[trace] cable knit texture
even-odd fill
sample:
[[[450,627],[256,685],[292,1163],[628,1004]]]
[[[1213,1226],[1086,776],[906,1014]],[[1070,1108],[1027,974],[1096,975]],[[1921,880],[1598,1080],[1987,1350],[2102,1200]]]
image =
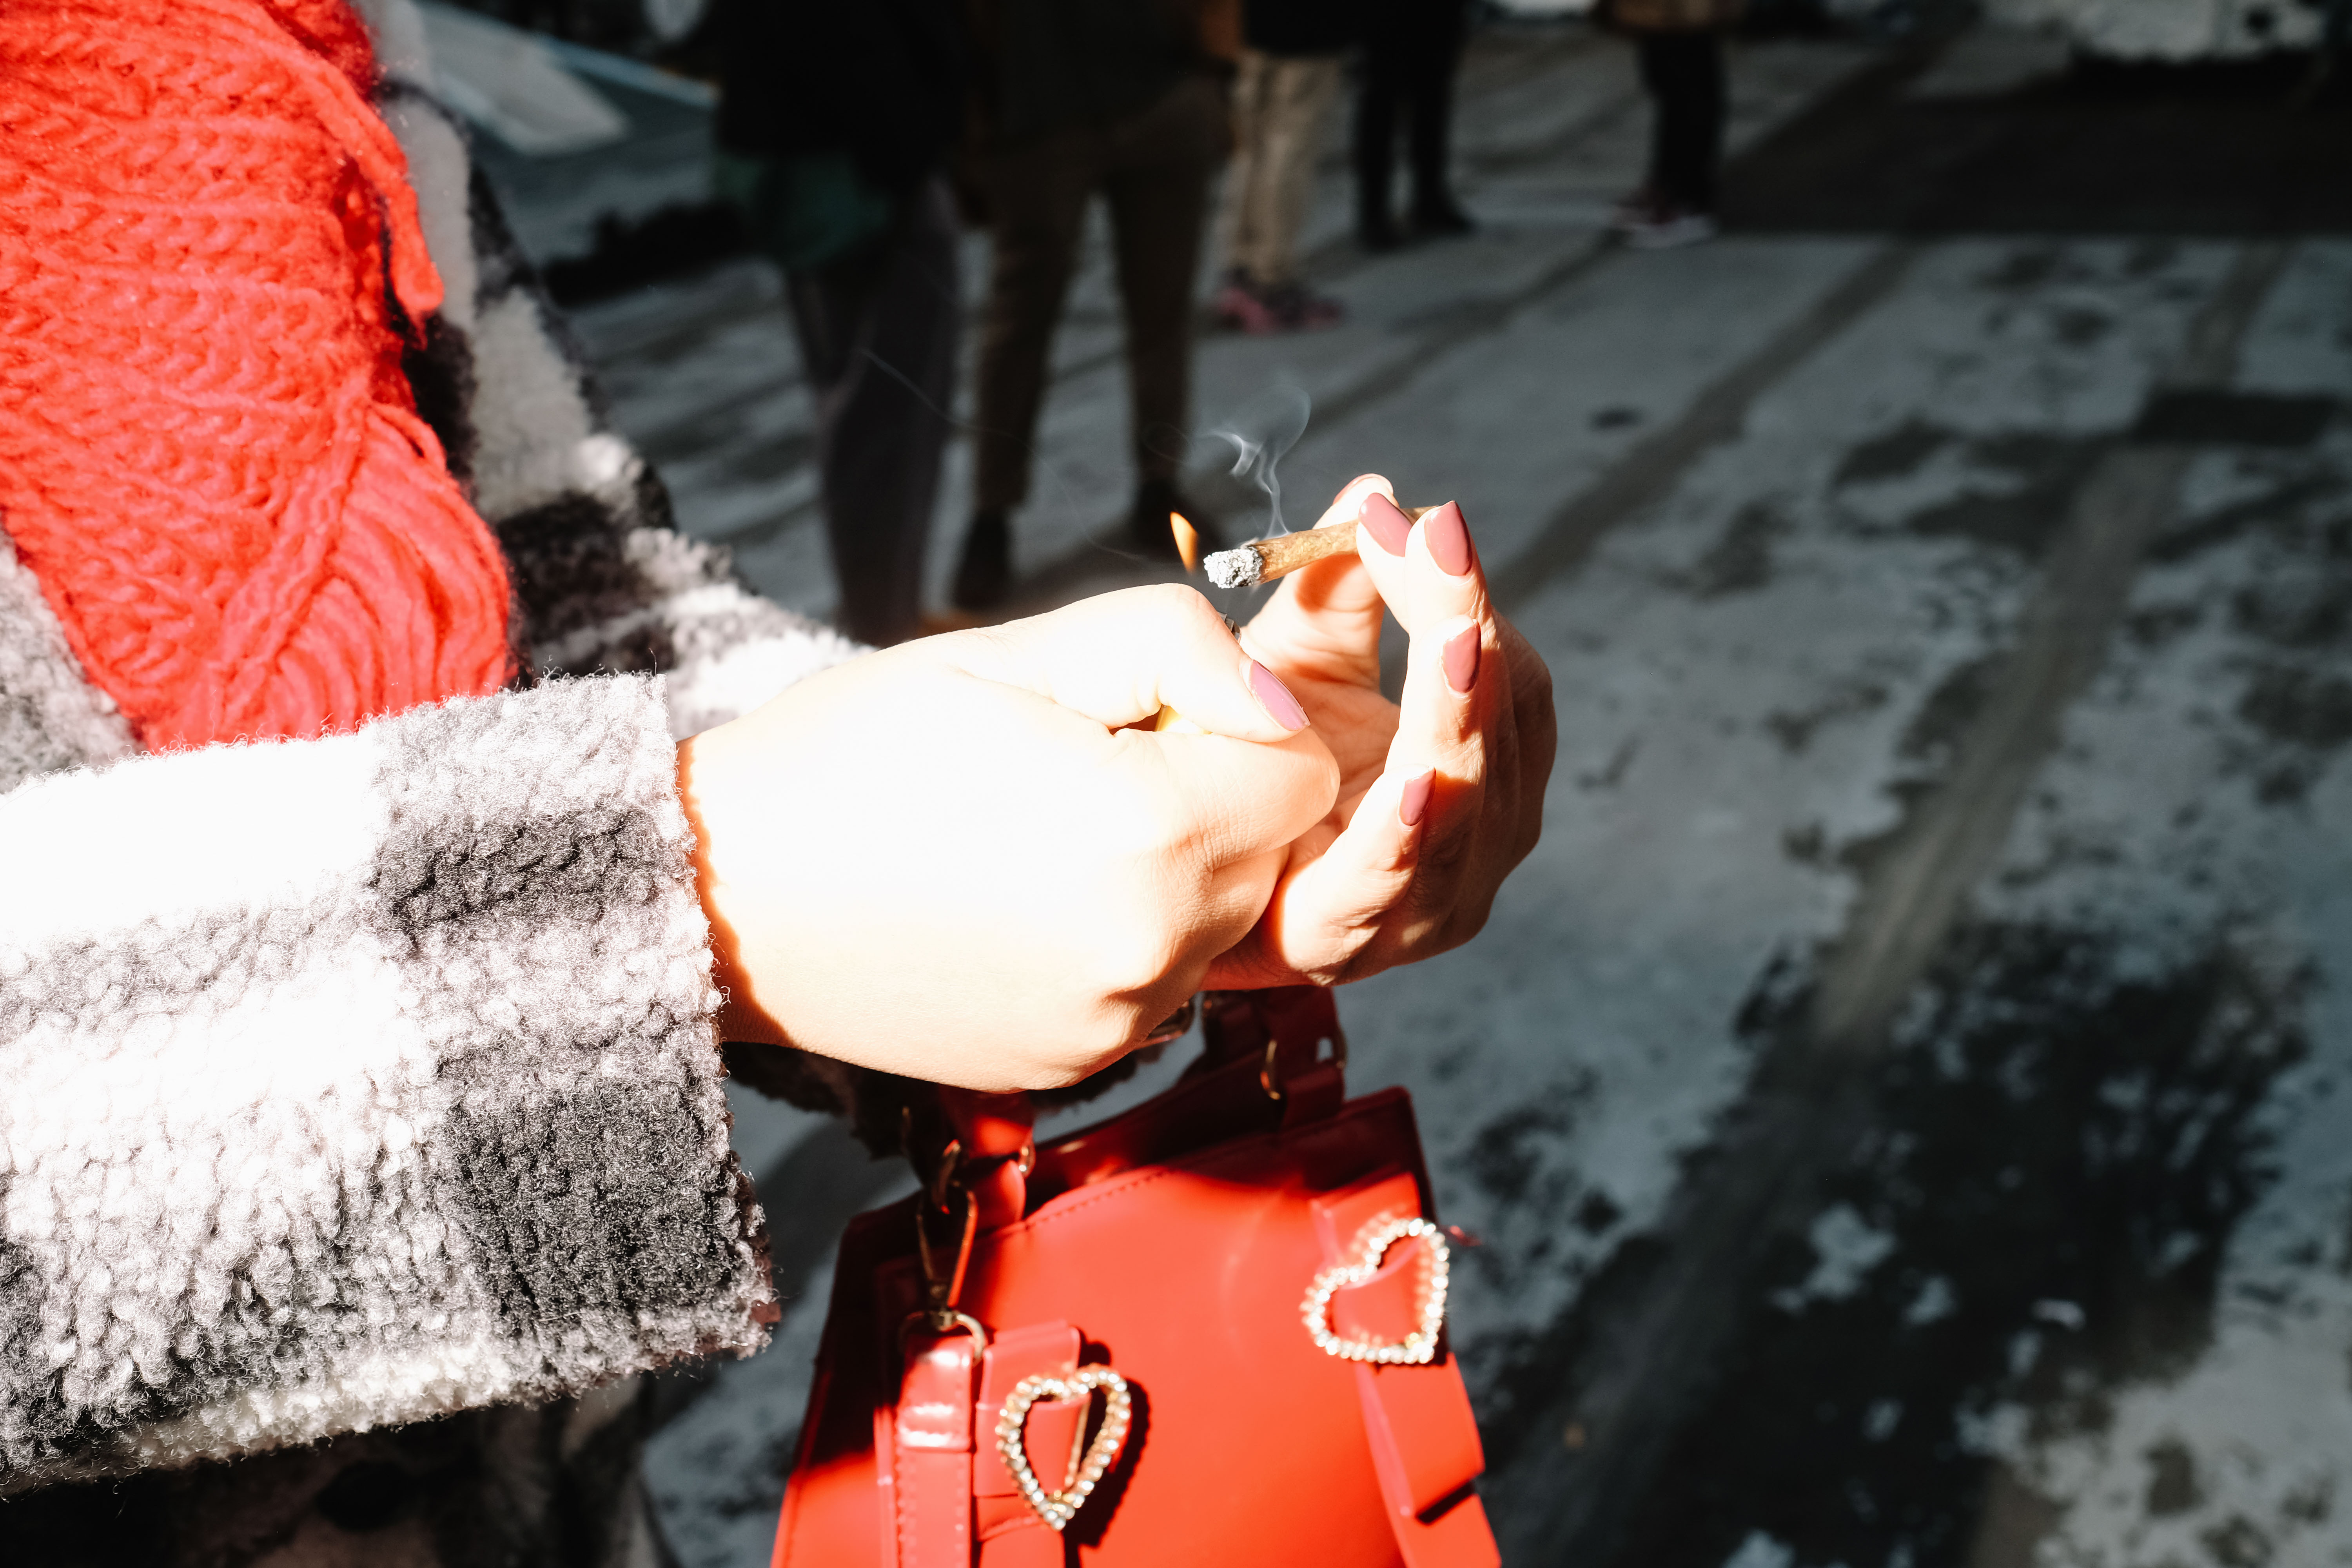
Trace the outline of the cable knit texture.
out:
[[[441,301],[399,144],[366,100],[375,71],[365,28],[338,0],[14,0],[0,16],[0,513],[88,674],[116,700],[148,750],[241,737],[317,735],[445,696],[493,690],[509,676],[507,576],[495,541],[446,467],[438,438],[415,411],[398,327],[420,328]]]

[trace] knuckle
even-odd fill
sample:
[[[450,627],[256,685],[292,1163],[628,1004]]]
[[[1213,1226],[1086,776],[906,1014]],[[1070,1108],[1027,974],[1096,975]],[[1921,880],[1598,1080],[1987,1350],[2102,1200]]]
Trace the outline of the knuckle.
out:
[[[1467,943],[1482,931],[1491,915],[1492,892],[1467,906],[1458,906],[1445,925],[1438,951],[1448,951]]]
[[[1023,653],[1030,634],[1016,625],[1010,626],[971,627],[949,633],[937,640],[943,648],[955,648],[983,659],[1003,660],[1014,658]]]
[[[1147,613],[1164,617],[1180,626],[1205,622],[1223,631],[1223,618],[1203,594],[1188,584],[1163,584],[1149,585],[1136,590]]]
[[[1436,832],[1421,844],[1412,881],[1419,892],[1431,893],[1448,903],[1477,849],[1477,837],[1464,826],[1451,832]]]
[[[1386,966],[1376,955],[1374,942],[1379,931],[1373,926],[1362,926],[1338,935],[1326,960],[1305,973],[1318,984],[1331,986],[1366,978]]]
[[[1554,679],[1549,668],[1540,658],[1530,656],[1525,660],[1516,662],[1511,674],[1513,700],[1511,705],[1522,725],[1530,721],[1538,712],[1550,713],[1554,703]]]
[[[1192,812],[1175,783],[1146,751],[1129,750],[1125,764],[1106,770],[1087,794],[1082,820],[1070,820],[1064,825],[1066,840],[1085,846],[1085,854],[1093,863],[1125,874],[1157,868],[1187,836]]]
[[[1102,906],[1080,939],[1088,993],[1101,998],[1133,997],[1156,987],[1181,963],[1186,943],[1171,910],[1183,904],[1158,897],[1149,886],[1139,886],[1129,897]]]
[[[1156,987],[1177,964],[1181,944],[1164,920],[1139,914],[1106,956],[1114,990],[1123,994]]]
[[[1475,843],[1473,836],[1465,832],[1436,835],[1433,840],[1424,846],[1419,859],[1420,879],[1424,886],[1452,886],[1470,866],[1474,858]]]

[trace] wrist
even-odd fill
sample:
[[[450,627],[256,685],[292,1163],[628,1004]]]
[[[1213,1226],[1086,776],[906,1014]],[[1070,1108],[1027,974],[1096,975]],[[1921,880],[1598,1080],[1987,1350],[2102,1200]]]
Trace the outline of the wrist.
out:
[[[709,925],[713,980],[722,998],[714,1021],[719,1041],[744,1041],[782,1045],[786,1043],[782,1028],[758,1000],[744,958],[744,936],[720,876],[713,846],[713,819],[718,814],[709,809],[717,778],[723,773],[725,743],[716,730],[680,742],[677,747],[677,789],[692,836],[691,855],[698,895]]]

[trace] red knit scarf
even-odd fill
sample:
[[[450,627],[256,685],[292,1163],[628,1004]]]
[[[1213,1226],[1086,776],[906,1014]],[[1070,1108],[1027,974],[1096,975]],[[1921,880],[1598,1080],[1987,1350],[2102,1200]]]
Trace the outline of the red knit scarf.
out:
[[[507,576],[496,542],[449,475],[437,440],[416,416],[401,363],[401,327],[421,324],[441,299],[399,146],[368,102],[375,68],[366,31],[341,0],[5,0],[0,6],[0,523],[43,588],[88,676],[116,700],[150,751],[243,737],[307,737],[442,697],[495,689],[509,676]]]

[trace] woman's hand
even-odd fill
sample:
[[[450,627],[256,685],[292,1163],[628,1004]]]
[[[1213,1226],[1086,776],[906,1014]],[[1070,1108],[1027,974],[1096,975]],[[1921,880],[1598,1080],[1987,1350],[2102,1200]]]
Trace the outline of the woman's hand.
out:
[[[1297,838],[1331,813],[1340,770],[1294,700],[1243,652],[1203,597],[1171,586],[1113,594],[1011,626],[925,639],[869,656],[803,681],[757,710],[680,746],[680,788],[698,840],[698,876],[718,955],[724,1037],[789,1044],[857,1064],[971,1089],[1010,1089],[1068,1084],[1114,1059],[1200,987],[1212,962],[1257,923]],[[1123,727],[1151,721],[1165,702],[1208,732],[1159,733]]]
[[[1495,612],[1460,510],[1450,504],[1412,523],[1397,508],[1386,479],[1368,474],[1342,489],[1321,523],[1360,517],[1357,554],[1328,558],[1291,575],[1243,633],[1244,646],[1295,691],[1339,766],[1340,784],[1333,812],[1293,845],[1265,916],[1246,937],[1209,968],[1210,987],[1244,988],[1354,980],[1455,947],[1481,930],[1502,879],[1535,846],[1557,742],[1549,672],[1524,638]],[[1393,611],[1412,640],[1401,707],[1381,694],[1379,645],[1384,608]]]

